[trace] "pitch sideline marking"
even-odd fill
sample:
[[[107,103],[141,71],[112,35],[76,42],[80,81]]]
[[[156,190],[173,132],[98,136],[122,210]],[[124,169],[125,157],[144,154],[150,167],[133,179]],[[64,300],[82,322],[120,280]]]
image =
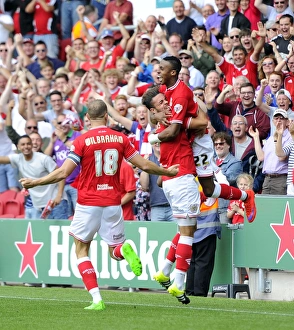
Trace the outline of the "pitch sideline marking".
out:
[[[285,316],[294,317],[294,314],[281,313],[273,312],[266,312],[246,310],[227,309],[213,308],[196,307],[188,306],[182,307],[184,306],[164,305],[142,304],[136,304],[136,306],[146,307],[150,307],[171,308],[169,307],[181,309],[186,308],[184,309],[199,310],[212,311],[223,312],[246,313],[248,313],[260,315],[264,315]],[[0,295],[0,298],[12,299],[31,300],[37,300],[67,302],[89,303],[89,300],[74,300],[62,299],[62,300],[55,298],[30,297],[14,296],[6,296]],[[131,306],[134,305],[130,303],[116,302],[107,301],[107,304],[114,305],[122,305]]]

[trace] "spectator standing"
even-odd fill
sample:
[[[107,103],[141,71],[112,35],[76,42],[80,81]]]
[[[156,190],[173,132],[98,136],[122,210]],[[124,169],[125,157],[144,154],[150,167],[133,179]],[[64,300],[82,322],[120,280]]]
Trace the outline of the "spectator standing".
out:
[[[102,32],[104,28],[111,29],[111,27],[113,27],[117,25],[117,23],[116,19],[113,15],[114,11],[119,13],[119,19],[122,24],[127,25],[132,25],[133,23],[133,7],[132,2],[131,2],[127,0],[113,0],[108,3],[106,7],[102,22],[99,29],[99,33],[101,33]],[[121,40],[122,36],[121,32],[119,31],[114,31],[114,37],[115,43],[119,42]]]
[[[12,17],[6,13],[0,12],[0,43],[4,42],[4,43],[8,40],[10,33],[12,33],[14,30],[14,25]]]
[[[68,39],[70,39],[72,35],[72,30],[75,25],[78,21],[79,20],[79,16],[76,10],[79,6],[84,6],[87,2],[83,0],[72,0],[70,1],[61,1],[60,9],[61,21],[61,31],[62,35],[61,36],[63,40]]]
[[[173,33],[177,33],[181,36],[184,43],[184,48],[188,47],[187,46],[188,41],[191,37],[192,29],[196,27],[196,25],[195,21],[188,16],[185,15],[185,8],[183,2],[180,0],[175,0],[173,4],[173,9],[175,16],[175,18],[173,18],[166,23],[166,28],[169,35],[170,37]]]
[[[263,148],[260,141],[259,133],[258,129],[253,130],[252,126],[249,129],[249,134],[254,138],[254,144],[257,156],[259,161],[263,161],[263,166],[262,171],[265,176],[262,188],[262,194],[277,195],[287,195],[287,183],[288,161],[288,156],[278,157],[275,152],[275,144],[276,144],[274,135],[271,135],[265,142]],[[289,124],[288,115],[286,111],[282,109],[277,109],[274,113],[272,120],[275,127],[279,124],[283,130],[282,137],[282,148],[293,140],[287,127]]]
[[[254,2],[255,7],[259,9],[259,11],[263,14],[264,18],[270,21],[278,21],[281,16],[287,14],[293,16],[294,6],[293,7],[293,2],[294,1],[290,0],[290,6],[288,0],[281,1],[279,0],[274,0],[273,2],[274,6],[269,6],[271,5],[264,4],[262,0],[255,0],[255,4]]]
[[[89,40],[93,40],[98,36],[98,32],[96,29],[93,24],[97,21],[98,15],[97,9],[94,6],[90,5],[85,6],[81,5],[80,5],[76,8],[77,16],[78,14],[78,19],[74,25],[73,26],[71,33],[71,40],[75,40],[79,38],[83,40],[86,44]],[[82,2],[80,1],[75,1],[78,2]]]
[[[214,34],[212,31],[219,30],[220,30],[222,20],[227,17],[230,13],[230,12],[227,6],[227,1],[225,0],[215,0],[215,4],[218,9],[219,10],[211,15],[209,15],[205,23],[205,26],[207,30],[207,37],[208,43],[215,47],[219,52],[222,48],[222,44],[219,43]]]
[[[32,151],[32,141],[30,137],[26,135],[20,137],[18,144],[19,154],[15,154],[7,156],[0,157],[0,164],[11,164],[14,168],[18,169],[20,177],[25,178],[27,177],[40,178],[52,172],[57,167],[52,158],[41,153]],[[49,214],[48,219],[67,219],[67,201],[64,197],[63,191],[64,185],[64,180],[58,184],[47,185],[43,187],[39,187],[28,189],[35,209],[34,219],[40,219],[41,214],[46,205],[49,200],[53,200],[53,211]]]
[[[25,11],[29,14],[34,13],[34,26],[35,30],[33,39],[35,44],[39,41],[43,41],[47,46],[48,51],[48,55],[53,58],[58,58],[59,50],[59,44],[58,40],[56,22],[56,18],[54,12],[56,4],[56,0],[32,0],[26,7]]]
[[[290,52],[292,48],[291,41],[294,41],[294,37],[291,30],[293,30],[293,23],[294,19],[293,16],[293,12],[290,16],[290,14],[286,14],[282,15],[279,19],[280,33],[277,37],[273,39],[273,41],[276,45],[277,50],[279,53],[281,57],[286,59],[286,57]]]

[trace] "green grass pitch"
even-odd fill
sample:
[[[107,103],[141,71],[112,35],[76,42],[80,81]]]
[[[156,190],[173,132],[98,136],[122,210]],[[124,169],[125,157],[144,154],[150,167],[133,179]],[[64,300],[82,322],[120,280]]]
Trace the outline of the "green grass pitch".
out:
[[[191,297],[190,305],[182,305],[173,297],[165,293],[161,293],[146,291],[130,293],[121,291],[101,290],[102,297],[106,305],[106,311],[89,311],[82,309],[90,304],[91,300],[90,296],[86,290],[75,288],[40,288],[17,286],[5,286],[0,288],[0,330],[29,329],[55,330],[78,329],[129,330],[189,330],[232,329],[236,330],[249,329],[267,330],[276,329],[294,329],[294,302],[284,302],[256,301],[244,299],[209,298]]]

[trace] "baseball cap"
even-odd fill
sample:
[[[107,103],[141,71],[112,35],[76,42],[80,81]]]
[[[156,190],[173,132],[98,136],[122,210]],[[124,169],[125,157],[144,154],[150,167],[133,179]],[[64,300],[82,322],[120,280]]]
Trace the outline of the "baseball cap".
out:
[[[102,32],[102,33],[100,37],[100,39],[102,39],[108,37],[113,37],[113,33],[112,30],[108,29],[104,29]]]
[[[278,109],[274,111],[273,117],[277,115],[280,115],[287,119],[288,119],[288,115],[286,110],[282,109]]]
[[[183,49],[178,52],[179,55],[184,54],[185,54],[191,57],[192,59],[193,57],[192,52],[188,50]]]
[[[24,38],[23,41],[23,45],[25,43],[29,43],[34,44],[33,40],[30,38]]]
[[[280,95],[285,95],[292,103],[292,99],[289,91],[285,89],[280,89],[276,94],[276,98]]]
[[[162,60],[161,57],[158,56],[154,56],[151,60],[150,62],[152,63],[152,61],[156,61],[155,60],[159,62]]]
[[[141,39],[146,39],[150,41],[152,39],[146,34],[142,34],[141,37]]]
[[[265,26],[266,30],[267,30],[273,27],[276,23],[274,20],[268,20],[265,24]]]

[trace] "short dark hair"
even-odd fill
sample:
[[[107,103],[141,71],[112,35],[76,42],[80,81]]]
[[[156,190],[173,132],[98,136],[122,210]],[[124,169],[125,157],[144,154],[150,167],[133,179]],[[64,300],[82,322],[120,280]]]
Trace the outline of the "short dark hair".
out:
[[[255,91],[255,89],[252,83],[248,82],[243,83],[240,87],[240,92],[241,90],[241,89],[247,87],[251,87],[254,93]]]
[[[289,18],[290,19],[290,23],[293,24],[294,20],[292,15],[288,14],[286,14],[282,15],[279,19],[278,22],[280,25],[280,20],[284,18]]]
[[[39,45],[41,45],[45,46],[46,50],[47,49],[47,45],[46,44],[43,40],[40,40],[35,43],[35,47]]]
[[[21,136],[17,139],[17,146],[19,144],[20,140],[24,138],[29,138],[27,139],[31,140],[30,136],[26,134]]]
[[[63,78],[68,82],[69,80],[68,75],[64,73],[59,73],[59,74],[55,76],[55,82],[56,80],[56,79]]]
[[[50,91],[49,98],[51,98],[51,96],[55,95],[59,95],[62,99],[62,95],[61,92],[60,92],[57,90],[53,90],[51,93]]]
[[[241,30],[239,34],[239,38],[241,39],[241,37],[247,36],[251,36],[251,30],[249,28],[245,28]]]
[[[146,90],[142,97],[142,104],[148,108],[149,110],[154,107],[153,100],[154,97],[159,94],[159,86],[155,86]]]
[[[237,50],[239,50],[243,51],[244,55],[246,56],[247,55],[247,51],[246,50],[243,46],[239,45],[237,47],[236,45],[233,49],[232,53],[234,56],[234,52]]]
[[[178,75],[180,71],[182,66],[180,61],[179,58],[178,58],[174,56],[166,56],[168,57],[164,57],[163,60],[169,62],[172,68],[173,71],[174,69],[177,73],[177,75]]]
[[[78,68],[75,72],[74,70],[74,76],[81,77],[85,76],[84,75],[87,71],[81,68],[79,70]]]

